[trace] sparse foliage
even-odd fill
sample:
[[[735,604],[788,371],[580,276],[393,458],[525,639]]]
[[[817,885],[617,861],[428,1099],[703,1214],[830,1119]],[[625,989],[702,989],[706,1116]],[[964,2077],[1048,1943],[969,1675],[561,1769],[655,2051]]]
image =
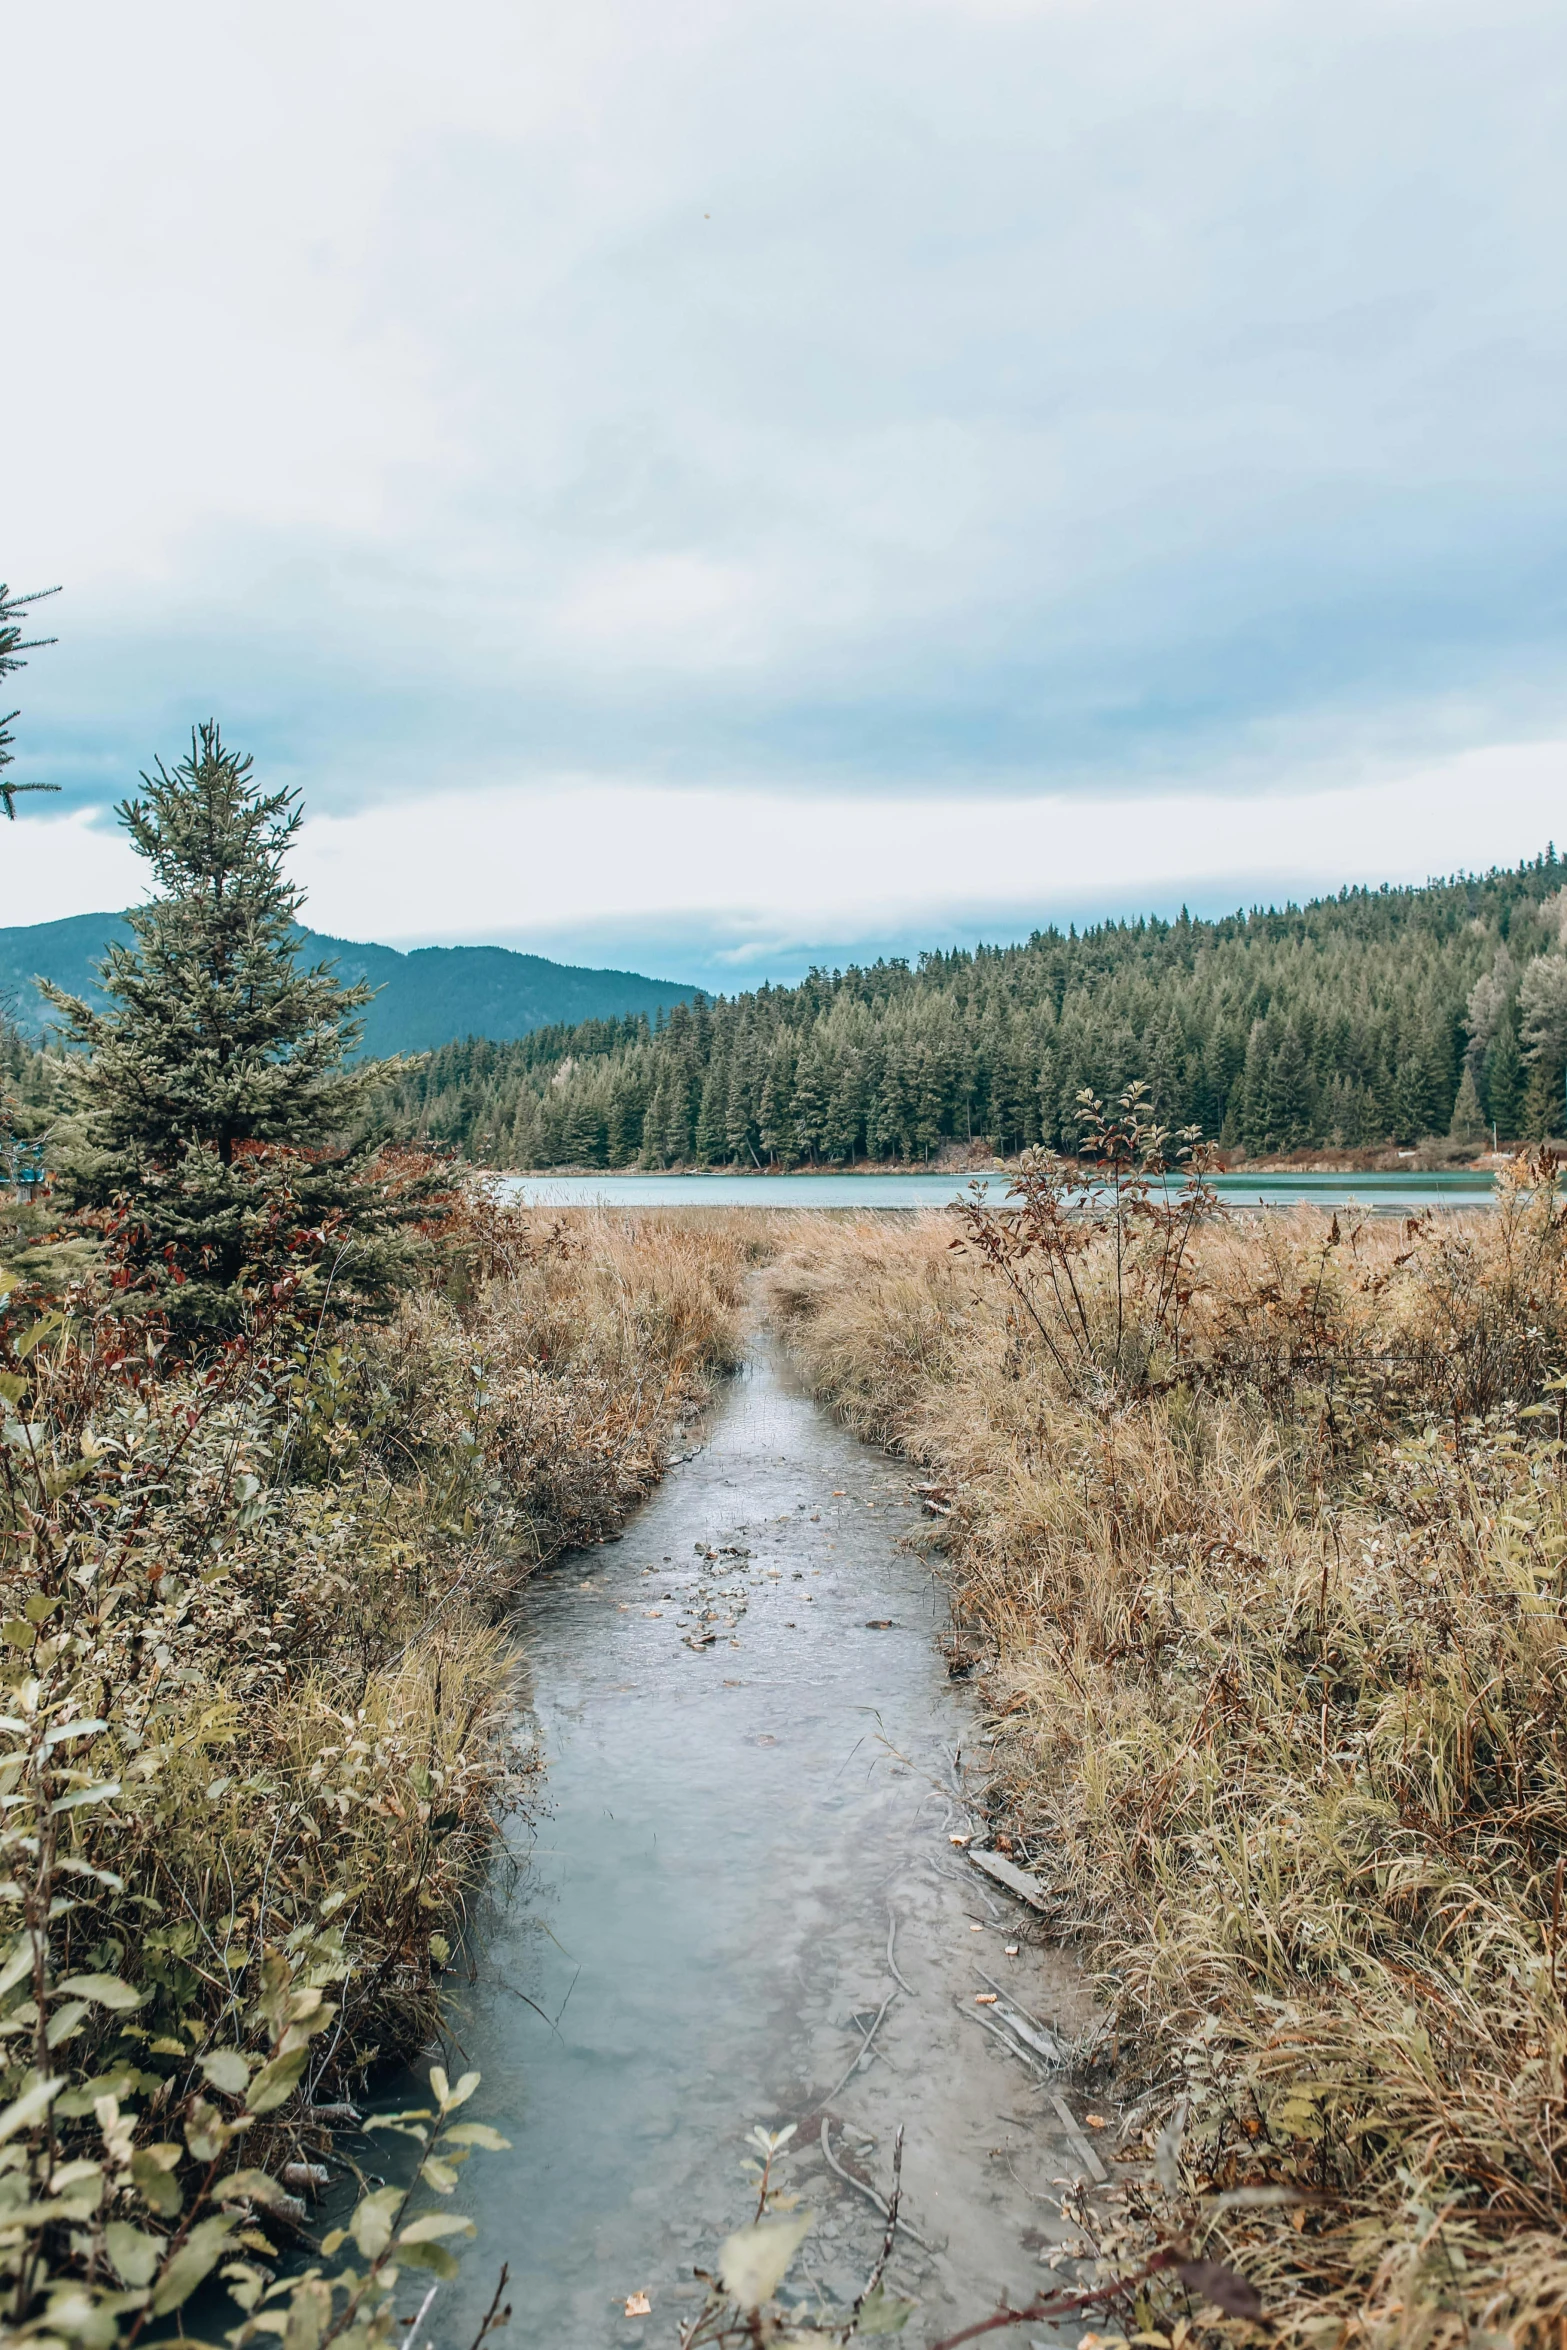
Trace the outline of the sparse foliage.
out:
[[[23,632],[27,623],[20,617],[26,608],[59,591],[56,587],[23,595],[13,594],[5,583],[0,581],[0,691],[7,676],[26,665],[25,654],[57,641],[52,638],[26,638]],[[14,763],[14,738],[9,728],[20,712],[13,710],[0,717],[0,804],[8,820],[15,820],[15,798],[21,794],[58,792],[59,785],[37,782],[20,783],[9,779],[4,772]]]

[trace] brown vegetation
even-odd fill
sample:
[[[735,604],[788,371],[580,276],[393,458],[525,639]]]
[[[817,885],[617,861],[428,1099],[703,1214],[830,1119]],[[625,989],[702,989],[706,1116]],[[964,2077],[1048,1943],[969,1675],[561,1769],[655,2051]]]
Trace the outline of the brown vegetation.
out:
[[[770,1282],[777,1311],[812,1381],[858,1431],[927,1465],[953,1511],[945,1526],[957,1609],[988,1645],[997,1729],[996,1823],[1050,1885],[1056,1923],[1094,1953],[1137,2097],[1128,2144],[1159,2176],[1128,2192],[1124,2252],[1174,2242],[1244,2272],[1281,2335],[1308,2343],[1556,2342],[1567,2321],[1567,2020],[1567,1751],[1567,1490],[1562,1418],[1567,1347],[1567,1223],[1548,1159],[1504,1183],[1494,1213],[1396,1223],[1315,1215],[1224,1220],[1201,1197],[1170,1289],[1170,1224],[1100,1218],[1085,1245],[1050,1231],[1049,1200],[970,1214],[960,1249],[949,1217],[800,1223]],[[1182,2308],[1143,2284],[1126,2330],[1167,2342]],[[1249,2330],[1209,2306],[1207,2332]],[[1036,1189],[1063,1178],[1036,1161]]]
[[[0,1781],[8,1922],[0,1941],[0,2321],[18,2338],[105,2345],[176,2309],[218,2261],[262,2329],[293,2306],[290,2340],[381,2339],[394,2267],[449,2263],[437,2238],[463,2223],[402,2222],[398,2198],[362,2205],[353,2240],[375,2275],[269,2285],[268,2222],[280,2247],[306,2215],[284,2175],[331,2149],[319,2110],[353,2096],[378,2058],[413,2053],[440,2024],[439,1977],[506,1797],[507,1601],[522,1577],[566,1544],[602,1536],[659,1475],[672,1433],[734,1350],[740,1277],[753,1241],[741,1219],[570,1215],[547,1222],[473,1196],[441,1228],[427,1281],[378,1327],[311,1325],[278,1293],[240,1338],[193,1362],[164,1355],[157,1322],[127,1320],[124,1296],[94,1276],[54,1301],[12,1293],[0,1321],[0,1525],[4,1531]],[[488,2141],[470,2125],[450,2159],[425,2162],[424,2191],[450,2192],[463,2147]]]

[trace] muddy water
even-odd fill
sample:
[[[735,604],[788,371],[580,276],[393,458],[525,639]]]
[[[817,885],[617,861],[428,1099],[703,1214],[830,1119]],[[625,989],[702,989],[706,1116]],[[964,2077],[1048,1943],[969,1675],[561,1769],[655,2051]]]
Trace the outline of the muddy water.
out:
[[[1063,1959],[1030,1946],[1024,1911],[986,1886],[949,1838],[967,1819],[953,1793],[953,1753],[983,1774],[972,1698],[949,1677],[940,1586],[902,1541],[919,1519],[902,1472],[850,1439],[796,1389],[776,1354],[760,1346],[716,1408],[699,1452],[677,1467],[618,1543],[578,1555],[531,1586],[522,1617],[533,1687],[531,1727],[546,1760],[541,1806],[515,1836],[516,1880],[479,1937],[480,1975],[454,2017],[465,2059],[484,2073],[474,2113],[506,2131],[514,2151],[474,2159],[461,2198],[480,2224],[441,2331],[455,2341],[509,2260],[515,2345],[671,2344],[700,2297],[690,2272],[746,2214],[745,2132],[801,2124],[788,2182],[818,2214],[791,2280],[798,2295],[833,2306],[853,2300],[881,2240],[880,2213],[823,2158],[822,2119],[839,2162],[885,2186],[895,2128],[906,2126],[904,2212],[925,2245],[901,2238],[890,2277],[920,2301],[910,2343],[1038,2289],[1048,2248],[1068,2238],[1053,2183],[1084,2171],[1049,2090],[983,2030],[974,1998],[995,1978],[1037,2019],[1073,2032],[1088,2019],[1084,1988]],[[851,2072],[864,2032],[891,1995],[867,2057]],[[626,2298],[641,2293],[652,2315],[627,2320]]]

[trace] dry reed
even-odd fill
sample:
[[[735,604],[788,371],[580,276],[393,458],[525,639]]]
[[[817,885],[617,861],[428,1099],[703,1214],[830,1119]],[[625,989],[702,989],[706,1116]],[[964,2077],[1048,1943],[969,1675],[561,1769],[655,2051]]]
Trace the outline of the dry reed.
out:
[[[799,1229],[770,1280],[775,1306],[814,1385],[862,1434],[900,1447],[946,1489],[954,1601],[992,1660],[988,1688],[1000,1732],[996,1827],[1049,1883],[1056,1925],[1093,1953],[1136,2089],[1135,2154],[1157,2150],[1166,2185],[1128,2190],[1125,2247],[1178,2235],[1252,2278],[1280,2335],[1320,2343],[1555,2342],[1567,2337],[1566,1900],[1567,1493],[1560,1416],[1567,1351],[1567,1239],[1549,1165],[1536,1187],[1508,1186],[1495,1214],[1403,1224],[1300,1215],[1207,1224],[1195,1239],[1180,1359],[1147,1349],[1138,1381],[1067,1380],[976,1256],[954,1251],[951,1217]],[[1168,2342],[1182,2308],[1143,2296],[1129,2328]],[[1103,1244],[1079,1269],[1099,1311],[1111,1276]],[[1247,2325],[1209,2308],[1199,2330],[1237,2336]]]

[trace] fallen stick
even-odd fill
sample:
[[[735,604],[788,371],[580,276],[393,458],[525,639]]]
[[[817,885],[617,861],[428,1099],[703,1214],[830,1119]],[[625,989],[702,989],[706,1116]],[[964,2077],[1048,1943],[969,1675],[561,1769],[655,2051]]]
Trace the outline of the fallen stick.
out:
[[[1026,2047],[1021,2045],[1005,2030],[988,2016],[980,2013],[972,2007],[966,2007],[960,2011],[995,2037],[1008,2052],[1022,2061],[1037,2078],[1041,2072],[1038,2061]]]
[[[830,2104],[848,2082],[864,2058],[892,2000],[897,1994],[895,1990],[887,1995],[863,2039],[860,2047],[846,2072],[822,2100],[823,2104]]]
[[[904,2141],[904,2126],[900,2122],[895,2137],[892,2171],[892,2187],[886,2213],[886,2223],[882,2245],[870,2274],[852,2306],[851,2318],[856,2326],[867,2301],[880,2285],[893,2249],[901,2197],[901,2171]]]
[[[869,2199],[885,2219],[893,2219],[894,2225],[928,2253],[935,2249],[900,2215],[893,2215],[889,2205],[871,2185],[848,2171],[832,2154],[829,2135],[829,2118],[824,2113],[821,2128],[821,2146],[823,2154],[831,2169],[843,2180]]]
[[[1063,2097],[1046,2085],[1046,2092],[1059,2117],[1072,2146],[1087,2172],[1100,2184],[1107,2183],[1109,2175],[1080,2128]],[[986,2030],[1039,2077],[1040,2067],[1037,2059],[1026,2046],[1021,2046],[1001,2026],[972,2008],[966,2008],[961,2011]]]
[[[1106,2183],[1109,2175],[1085,2137],[1064,2098],[1056,2092],[1046,2090],[1060,2118],[1073,2147],[1093,2177],[1101,2184]]]
[[[982,1969],[976,1969],[982,1978],[999,1996],[997,2013],[1026,2045],[1045,2061],[1058,2066],[1065,2062],[1065,2054],[1054,2035],[1027,2012],[1012,2005],[1010,1992]]]
[[[886,1958],[887,1967],[897,1984],[908,1996],[913,1997],[913,1993],[898,1969],[894,1954],[894,1947],[898,1924],[897,1916],[889,1911],[889,1929]]]

